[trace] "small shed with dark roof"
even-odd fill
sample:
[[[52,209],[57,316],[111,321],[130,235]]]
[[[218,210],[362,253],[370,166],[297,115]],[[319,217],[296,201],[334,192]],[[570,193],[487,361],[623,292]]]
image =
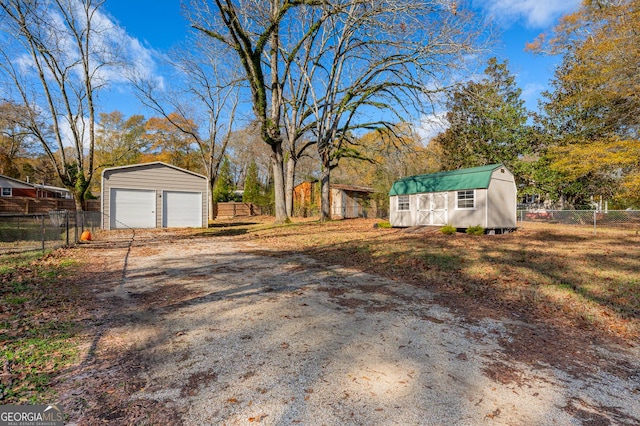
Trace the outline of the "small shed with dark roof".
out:
[[[374,191],[372,188],[362,186],[339,184],[330,184],[330,210],[331,219],[365,218],[370,217],[375,217],[377,212],[375,202],[370,198]],[[321,202],[320,183],[316,181],[307,181],[297,185],[294,189],[294,211],[296,215],[306,217],[318,214]]]
[[[517,191],[513,174],[502,163],[484,166],[437,173],[406,177],[395,182],[390,191],[390,208],[389,219],[392,226],[397,227],[423,226],[440,226],[449,225],[461,229],[479,225],[492,232],[506,232],[516,228],[516,213]]]

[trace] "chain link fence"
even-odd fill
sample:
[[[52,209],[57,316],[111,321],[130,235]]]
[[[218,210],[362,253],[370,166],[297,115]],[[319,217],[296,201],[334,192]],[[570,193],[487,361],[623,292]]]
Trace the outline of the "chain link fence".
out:
[[[101,212],[80,212],[64,210],[45,213],[23,214],[0,214],[0,254],[15,253],[37,250],[44,250],[73,245],[78,242],[83,231],[88,230],[94,233],[101,225]]]
[[[593,210],[518,210],[518,219],[521,224],[525,222],[540,222],[580,226],[592,228],[594,233],[597,233],[598,228],[614,228],[636,230],[640,230],[640,210],[609,210],[605,211]]]

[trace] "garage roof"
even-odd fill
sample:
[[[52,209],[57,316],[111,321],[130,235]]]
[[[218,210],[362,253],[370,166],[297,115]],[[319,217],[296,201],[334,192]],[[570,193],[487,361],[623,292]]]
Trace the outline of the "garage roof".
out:
[[[504,166],[501,164],[492,164],[492,165],[428,174],[406,177],[399,180],[393,184],[389,193],[390,196],[399,195],[404,195],[420,193],[439,192],[459,190],[482,189],[488,188],[493,171]]]
[[[158,161],[153,161],[155,162],[141,163],[107,168],[103,170],[103,176],[110,173],[114,171],[124,170],[129,169],[142,168],[159,165],[164,166],[190,174],[207,180],[207,177],[192,171],[185,169],[166,163]]]

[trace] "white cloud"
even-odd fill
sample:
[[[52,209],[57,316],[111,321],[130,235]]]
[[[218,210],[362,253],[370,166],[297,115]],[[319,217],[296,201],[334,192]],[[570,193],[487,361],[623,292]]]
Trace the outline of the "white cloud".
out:
[[[143,46],[138,39],[129,36],[123,28],[119,26],[105,13],[99,9],[92,14],[91,23],[93,31],[90,40],[92,50],[94,87],[107,85],[119,85],[128,83],[127,77],[132,73],[142,78],[163,81],[157,70],[156,57],[158,56],[156,52]],[[62,62],[66,64],[77,63],[79,56],[78,48],[70,34],[59,11],[54,8],[47,8],[49,26],[45,27],[51,34],[50,40],[55,40]],[[77,0],[69,0],[69,4],[74,8],[74,15],[81,28],[84,13],[82,4]],[[74,71],[82,78],[82,71],[80,67],[74,67]]]
[[[525,103],[535,105],[537,101],[541,96],[542,92],[548,88],[546,86],[538,83],[530,83],[526,84],[522,90],[521,97],[525,102]]]
[[[136,38],[129,36],[124,29],[116,24],[106,15],[102,13],[95,13],[93,26],[103,29],[95,33],[94,42],[99,48],[104,47],[106,52],[110,49],[118,53],[119,57],[115,58],[119,66],[114,66],[106,67],[100,70],[100,78],[113,84],[128,84],[128,76],[133,74],[137,77],[152,80],[157,80],[160,85],[163,85],[163,79],[159,74],[156,60],[158,53],[151,49],[144,47],[140,41]]]
[[[425,115],[421,117],[420,122],[416,125],[415,129],[422,140],[425,146],[436,136],[440,133],[446,130],[449,126],[449,124],[446,119],[447,112],[443,111],[429,115]]]
[[[545,28],[551,25],[560,15],[576,10],[579,6],[582,0],[477,0],[473,1],[474,6],[479,8],[485,11],[500,23],[507,27],[515,21],[522,20],[527,27],[534,28]]]

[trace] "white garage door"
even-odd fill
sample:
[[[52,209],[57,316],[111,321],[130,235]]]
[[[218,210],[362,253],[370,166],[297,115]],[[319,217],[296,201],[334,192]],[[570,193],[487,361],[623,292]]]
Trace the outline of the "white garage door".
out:
[[[156,196],[155,191],[151,190],[141,190],[112,188],[111,191],[110,212],[111,210],[110,225],[111,229],[134,228],[156,228],[156,204],[155,200]]]
[[[163,191],[163,227],[194,227],[198,228],[203,226],[202,221],[202,193],[196,192]]]

